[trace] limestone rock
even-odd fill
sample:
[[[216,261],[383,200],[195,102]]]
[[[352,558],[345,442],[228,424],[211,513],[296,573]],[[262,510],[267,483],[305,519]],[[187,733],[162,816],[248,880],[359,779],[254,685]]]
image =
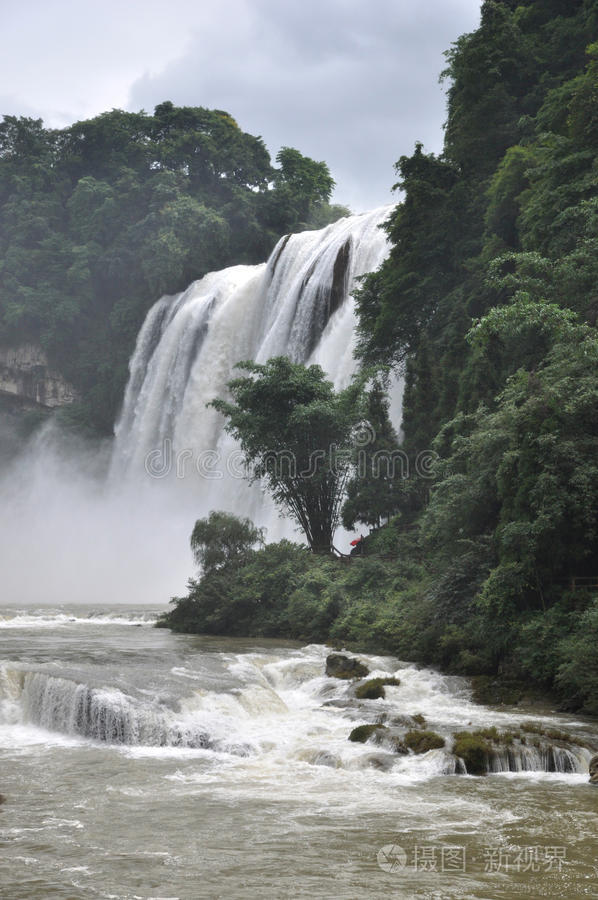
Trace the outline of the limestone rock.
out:
[[[0,347],[0,393],[26,404],[35,404],[49,409],[70,404],[77,398],[74,388],[65,380],[61,374],[51,369],[46,355],[42,348],[33,344],[23,344],[16,347]]]
[[[326,660],[326,676],[347,680],[367,677],[369,673],[369,669],[357,659],[340,654],[330,654]]]

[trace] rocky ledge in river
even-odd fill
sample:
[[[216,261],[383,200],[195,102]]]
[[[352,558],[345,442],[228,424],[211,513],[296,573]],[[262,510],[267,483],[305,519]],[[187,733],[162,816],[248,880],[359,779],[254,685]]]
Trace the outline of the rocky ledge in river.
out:
[[[443,774],[464,774],[480,776],[505,772],[539,771],[569,773],[581,772],[585,768],[590,750],[583,740],[561,732],[524,723],[510,731],[500,732],[494,727],[472,731],[459,731],[443,736],[419,726],[411,720],[411,728],[406,730],[404,721],[389,719],[382,714],[375,723],[359,725],[352,730],[348,737],[352,742],[372,743],[385,749],[389,752],[403,756],[409,754],[422,755],[431,751],[442,751],[444,759]],[[591,784],[598,784],[598,755],[589,762]]]
[[[330,654],[326,660],[326,676],[345,680],[365,678],[369,673],[369,669],[357,659],[341,654]]]
[[[326,675],[351,682],[343,696],[326,701],[324,705],[342,708],[356,723],[348,735],[350,742],[375,745],[386,754],[385,768],[392,757],[435,753],[441,761],[440,769],[443,774],[485,775],[506,772],[538,771],[568,773],[583,773],[589,765],[590,783],[598,785],[598,755],[594,755],[598,749],[596,741],[589,743],[580,736],[570,734],[538,721],[523,721],[503,731],[490,727],[473,730],[447,730],[445,724],[440,728],[442,735],[432,731],[422,714],[394,715],[378,702],[385,699],[385,687],[400,688],[400,680],[391,675],[367,679],[370,670],[358,659],[340,653],[329,655],[326,660]]]

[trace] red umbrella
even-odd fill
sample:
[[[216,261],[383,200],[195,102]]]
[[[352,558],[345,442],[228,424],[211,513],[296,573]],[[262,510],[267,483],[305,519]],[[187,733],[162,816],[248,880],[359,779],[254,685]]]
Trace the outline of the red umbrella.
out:
[[[351,546],[355,546],[359,544],[361,542],[362,538],[357,539],[353,540],[350,543]]]

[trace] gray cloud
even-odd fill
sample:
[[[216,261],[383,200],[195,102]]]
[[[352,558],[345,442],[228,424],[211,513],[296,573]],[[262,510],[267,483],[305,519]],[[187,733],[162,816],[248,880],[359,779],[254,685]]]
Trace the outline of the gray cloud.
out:
[[[440,150],[446,99],[437,79],[444,65],[443,51],[463,32],[475,28],[479,15],[479,0],[445,0],[438,2],[383,0],[367,5],[361,0],[305,0],[301,3],[282,3],[276,0],[229,0],[218,15],[207,16],[193,34],[187,52],[156,74],[143,76],[131,87],[129,107],[150,109],[165,98],[177,103],[227,109],[245,130],[262,135],[273,156],[282,145],[292,145],[315,159],[326,159],[337,182],[336,199],[358,210],[391,201],[394,162],[403,153],[410,153],[417,139],[433,150]]]

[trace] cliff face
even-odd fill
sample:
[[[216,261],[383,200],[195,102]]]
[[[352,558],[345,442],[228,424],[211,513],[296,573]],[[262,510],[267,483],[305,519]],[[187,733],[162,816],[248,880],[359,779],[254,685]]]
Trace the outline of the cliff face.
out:
[[[75,390],[59,373],[50,368],[44,351],[38,346],[31,344],[24,344],[17,347],[4,348],[0,347],[0,395],[12,397],[26,405],[33,404],[48,408],[54,408],[72,403],[77,397]]]

